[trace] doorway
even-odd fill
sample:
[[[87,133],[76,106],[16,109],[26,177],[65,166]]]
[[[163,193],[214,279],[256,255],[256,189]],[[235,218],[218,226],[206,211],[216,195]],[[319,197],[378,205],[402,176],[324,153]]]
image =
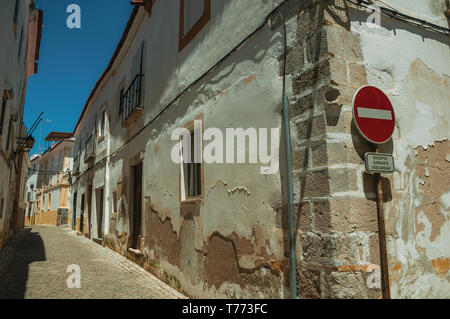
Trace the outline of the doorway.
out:
[[[133,181],[131,190],[132,196],[132,248],[140,250],[140,239],[142,235],[142,172],[143,174],[142,167],[143,169],[142,163],[132,167],[132,177]]]
[[[84,234],[84,221],[85,203],[85,194],[82,194],[81,198],[81,202],[80,221],[80,230],[79,228],[80,233]]]
[[[104,188],[101,188],[97,189],[96,205],[97,221],[97,238],[102,239],[104,234],[103,233],[103,226],[104,206]]]
[[[86,207],[87,213],[87,230],[85,236],[86,238],[91,239],[91,235],[92,221],[91,217],[92,215],[92,192],[93,186],[91,185],[88,186],[87,195],[87,209]]]
[[[74,193],[73,204],[72,221],[72,229],[76,230],[76,217],[77,201],[77,197],[78,193],[76,192]]]

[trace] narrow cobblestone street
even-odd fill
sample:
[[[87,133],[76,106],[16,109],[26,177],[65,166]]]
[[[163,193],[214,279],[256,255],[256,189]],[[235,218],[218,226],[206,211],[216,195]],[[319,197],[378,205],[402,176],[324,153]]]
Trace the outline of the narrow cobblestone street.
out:
[[[124,257],[85,238],[77,236],[69,227],[57,227],[38,226],[25,230],[20,239],[16,239],[16,247],[9,248],[10,260],[7,265],[0,269],[0,299],[7,298],[24,299],[102,299],[106,298],[129,299],[173,299],[185,297],[155,277]],[[71,273],[66,273],[68,265],[78,264],[81,269],[81,289],[68,289],[67,280]]]

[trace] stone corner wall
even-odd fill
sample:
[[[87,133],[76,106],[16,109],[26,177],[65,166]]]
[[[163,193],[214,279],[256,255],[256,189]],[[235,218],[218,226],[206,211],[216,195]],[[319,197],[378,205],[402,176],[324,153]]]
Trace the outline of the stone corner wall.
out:
[[[290,96],[290,110],[293,159],[293,168],[297,233],[297,255],[298,297],[303,298],[381,298],[381,288],[369,284],[380,269],[377,212],[375,198],[375,182],[372,176],[364,173],[364,153],[372,150],[371,146],[360,138],[352,122],[351,100],[357,89],[367,83],[361,47],[358,34],[351,33],[347,2],[339,0],[323,1],[300,1],[300,12],[296,16],[296,27],[294,41],[289,41],[286,65],[287,77],[292,81],[292,92]]]

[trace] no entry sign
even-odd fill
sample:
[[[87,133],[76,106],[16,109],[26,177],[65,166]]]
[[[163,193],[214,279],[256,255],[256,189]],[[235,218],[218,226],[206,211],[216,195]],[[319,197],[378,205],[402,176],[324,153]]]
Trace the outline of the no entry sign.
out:
[[[353,99],[353,117],[357,128],[363,137],[370,142],[377,144],[382,144],[388,141],[391,137],[394,131],[395,125],[395,113],[389,98],[378,88],[371,86],[365,86],[358,90]]]

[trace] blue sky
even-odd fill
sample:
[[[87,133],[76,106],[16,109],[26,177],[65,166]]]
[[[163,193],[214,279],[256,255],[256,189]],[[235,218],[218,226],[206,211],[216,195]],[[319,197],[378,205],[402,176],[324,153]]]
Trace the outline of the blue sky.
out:
[[[44,11],[43,30],[41,43],[38,73],[29,78],[25,105],[24,122],[29,129],[41,111],[45,112],[44,117],[50,121],[46,123],[44,132],[44,126],[38,128],[33,135],[36,140],[35,146],[30,155],[41,152],[38,150],[41,128],[43,140],[50,131],[72,132],[80,114],[92,89],[107,66],[120,39],[132,10],[129,0],[39,0],[36,6]],[[66,21],[70,14],[65,11],[70,4],[78,4],[81,9],[81,29],[68,29]],[[41,147],[47,146],[41,141]]]

